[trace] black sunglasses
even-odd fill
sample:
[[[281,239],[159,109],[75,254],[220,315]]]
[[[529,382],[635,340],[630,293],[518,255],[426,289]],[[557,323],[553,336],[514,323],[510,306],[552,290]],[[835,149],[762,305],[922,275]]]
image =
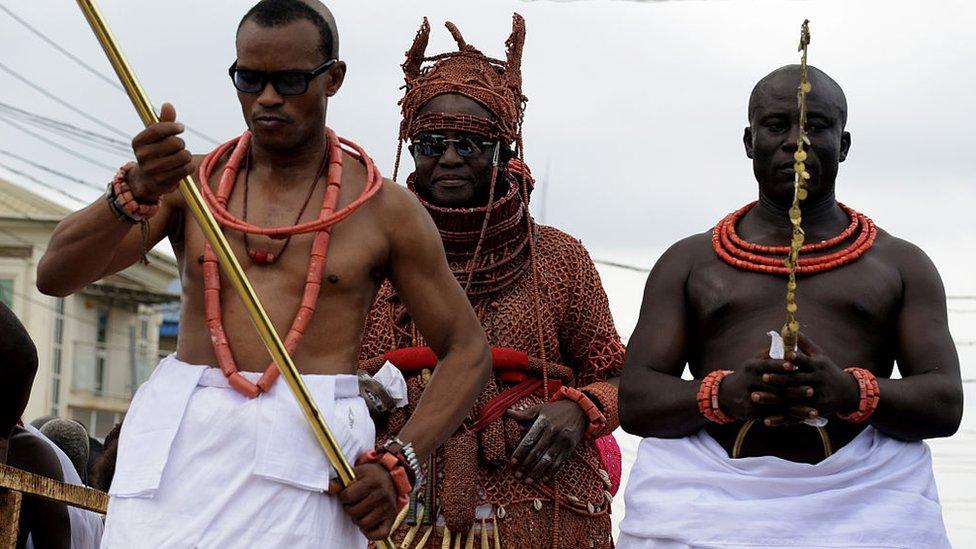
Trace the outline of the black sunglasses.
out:
[[[423,132],[411,140],[415,152],[423,156],[432,157],[439,157],[447,150],[448,146],[453,145],[456,152],[461,158],[467,158],[479,154],[484,150],[495,145],[495,142],[486,140],[484,136],[462,134],[455,138],[448,138],[444,135]]]
[[[333,58],[310,71],[287,70],[269,72],[237,68],[237,60],[227,70],[237,90],[246,93],[261,93],[269,82],[279,95],[300,95],[305,93],[311,80],[325,72],[339,60]]]

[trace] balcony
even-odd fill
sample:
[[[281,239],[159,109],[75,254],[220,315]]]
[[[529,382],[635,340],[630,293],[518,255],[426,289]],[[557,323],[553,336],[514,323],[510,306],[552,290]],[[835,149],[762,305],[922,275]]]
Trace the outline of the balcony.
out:
[[[156,362],[155,352],[148,345],[136,343],[134,348],[108,346],[94,342],[76,340],[73,344],[73,367],[71,389],[74,394],[97,397],[129,400],[137,387],[149,377]]]

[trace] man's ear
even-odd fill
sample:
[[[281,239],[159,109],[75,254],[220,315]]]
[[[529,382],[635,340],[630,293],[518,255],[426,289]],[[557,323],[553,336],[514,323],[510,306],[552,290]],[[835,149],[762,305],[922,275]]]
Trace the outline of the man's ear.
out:
[[[749,159],[753,159],[753,135],[751,126],[747,126],[744,130],[743,138],[743,142],[745,149],[746,154]]]
[[[328,82],[325,89],[327,97],[332,97],[337,93],[344,81],[346,73],[347,67],[344,61],[337,61],[329,70],[327,74],[328,78]]]
[[[852,142],[852,138],[850,132],[846,131],[842,131],[842,135],[840,149],[839,162],[845,161],[850,149]]]

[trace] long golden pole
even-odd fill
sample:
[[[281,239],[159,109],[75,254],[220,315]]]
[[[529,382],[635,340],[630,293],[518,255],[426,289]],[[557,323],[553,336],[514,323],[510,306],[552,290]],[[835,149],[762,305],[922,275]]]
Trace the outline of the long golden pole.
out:
[[[179,187],[192,214],[215,251],[222,267],[244,304],[252,321],[295,397],[329,462],[336,469],[341,487],[349,486],[355,479],[354,471],[342,452],[336,440],[271,322],[215,219],[206,206],[198,188],[190,175],[181,180]],[[145,92],[140,85],[100,12],[92,0],[77,0],[79,5],[114,69],[143,123],[149,125],[158,122],[158,118]],[[385,549],[393,549],[393,545],[387,540],[383,540],[378,544]]]

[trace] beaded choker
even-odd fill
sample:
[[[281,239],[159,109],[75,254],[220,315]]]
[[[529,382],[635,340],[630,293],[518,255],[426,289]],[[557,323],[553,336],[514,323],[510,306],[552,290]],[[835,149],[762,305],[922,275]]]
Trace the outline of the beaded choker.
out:
[[[530,256],[526,218],[529,214],[520,194],[520,184],[511,170],[506,170],[504,174],[509,183],[506,194],[496,200],[488,207],[462,208],[452,208],[437,206],[425,200],[418,193],[418,198],[431,215],[440,233],[449,262],[459,283],[465,285],[472,267],[469,261],[476,260],[467,294],[473,297],[491,294],[507,288],[527,273]],[[482,226],[488,209],[491,209],[489,223],[481,240]],[[408,178],[408,187],[416,193],[413,176]]]
[[[716,253],[722,260],[736,268],[774,275],[788,275],[786,257],[789,252],[789,246],[772,246],[756,244],[744,240],[736,233],[736,226],[739,220],[757,204],[753,202],[723,218],[712,231],[712,245]],[[834,269],[858,260],[873,244],[877,235],[877,229],[870,218],[842,204],[837,204],[849,217],[851,221],[847,228],[835,237],[820,242],[803,245],[800,249],[801,254],[827,250],[853,238],[852,242],[840,250],[823,255],[812,257],[800,257],[795,271],[799,274],[813,274]]]

